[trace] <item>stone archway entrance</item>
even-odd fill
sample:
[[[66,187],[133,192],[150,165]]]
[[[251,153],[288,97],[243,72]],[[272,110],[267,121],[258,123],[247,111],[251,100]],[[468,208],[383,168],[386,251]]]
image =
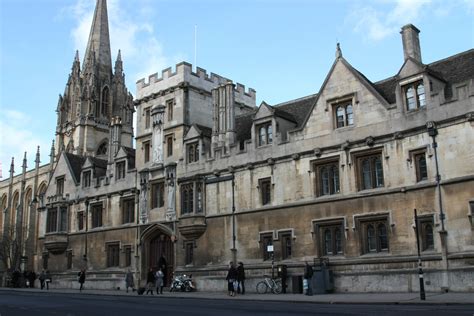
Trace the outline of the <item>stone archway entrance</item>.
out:
[[[174,244],[171,239],[171,231],[165,227],[162,227],[158,225],[153,225],[145,230],[142,235],[143,243],[145,247],[143,248],[145,260],[142,261],[142,277],[146,279],[146,275],[151,267],[155,272],[164,259],[166,263],[165,280],[165,286],[169,286],[175,266],[174,263]]]

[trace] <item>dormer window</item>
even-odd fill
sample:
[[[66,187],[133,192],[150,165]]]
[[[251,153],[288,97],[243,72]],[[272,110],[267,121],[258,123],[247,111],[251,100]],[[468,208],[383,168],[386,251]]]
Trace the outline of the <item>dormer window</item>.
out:
[[[83,187],[88,188],[86,187],[90,187],[91,183],[91,171],[85,171],[83,174]]]
[[[188,144],[186,149],[187,151],[187,162],[190,163],[199,161],[199,143],[197,142],[193,142],[195,143]]]
[[[352,100],[350,100],[345,102],[334,105],[335,121],[336,128],[338,128],[355,125],[354,124],[354,120],[353,111]]]
[[[403,87],[404,94],[406,106],[408,111],[416,110],[417,109],[426,107],[425,90],[422,79],[415,82],[408,84]]]
[[[125,161],[121,161],[116,163],[116,178],[117,180],[125,178]]]
[[[262,146],[270,144],[272,144],[273,140],[272,122],[268,122],[267,123],[261,124],[257,126],[258,140],[258,146]]]

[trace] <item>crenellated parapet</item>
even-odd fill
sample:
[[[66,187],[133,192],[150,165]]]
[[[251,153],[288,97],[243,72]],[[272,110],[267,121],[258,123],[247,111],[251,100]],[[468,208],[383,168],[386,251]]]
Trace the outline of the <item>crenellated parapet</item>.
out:
[[[193,66],[186,62],[181,62],[175,66],[174,72],[171,67],[162,70],[160,77],[158,73],[151,74],[147,79],[143,78],[137,81],[136,85],[137,91],[137,104],[164,94],[177,88],[184,87],[189,87],[199,89],[210,94],[212,89],[220,85],[232,82],[232,80],[212,72],[208,73],[205,69],[198,67],[193,72]],[[256,101],[256,91],[252,88],[247,89],[242,83],[236,83],[234,90],[236,102],[249,106],[255,106]]]

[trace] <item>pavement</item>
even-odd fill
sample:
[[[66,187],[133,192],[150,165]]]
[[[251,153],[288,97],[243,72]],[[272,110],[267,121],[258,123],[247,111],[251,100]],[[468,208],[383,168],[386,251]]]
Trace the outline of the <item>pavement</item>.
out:
[[[172,292],[166,291],[161,295],[154,295],[158,300],[160,297],[175,298],[187,298],[217,300],[215,299],[230,300],[274,301],[279,302],[304,303],[329,304],[377,304],[381,305],[398,304],[430,304],[446,305],[465,304],[474,305],[474,293],[458,293],[454,292],[442,293],[426,293],[426,300],[422,301],[418,293],[346,293],[324,294],[316,294],[312,296],[308,296],[301,294],[262,294],[250,293],[233,297],[229,297],[226,292],[205,292],[201,291],[191,292]],[[0,295],[4,292],[15,292],[28,294],[37,293],[45,293],[90,295],[117,296],[151,297],[150,295],[138,296],[136,292],[121,290],[111,290],[85,289],[81,292],[77,289],[61,289],[51,286],[49,290],[42,290],[35,288],[31,289],[27,288],[0,288]]]

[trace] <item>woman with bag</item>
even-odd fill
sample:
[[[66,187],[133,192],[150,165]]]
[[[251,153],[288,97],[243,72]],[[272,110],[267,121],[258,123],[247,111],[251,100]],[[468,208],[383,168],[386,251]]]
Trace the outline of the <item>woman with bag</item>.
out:
[[[227,274],[226,279],[228,283],[228,295],[231,296],[235,296],[235,292],[234,283],[236,282],[237,278],[237,271],[232,261],[231,263],[230,261],[228,273]]]

